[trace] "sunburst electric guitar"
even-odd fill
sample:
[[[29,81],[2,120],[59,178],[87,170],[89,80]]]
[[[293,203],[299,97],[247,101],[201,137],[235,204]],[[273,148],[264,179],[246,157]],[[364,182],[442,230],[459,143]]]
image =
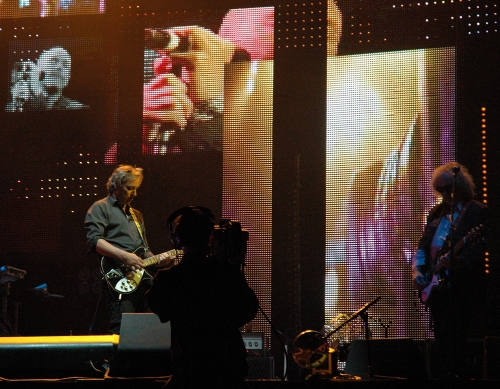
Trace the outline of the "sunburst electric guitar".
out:
[[[445,282],[444,268],[439,260],[440,256],[446,253],[440,250],[433,261],[431,262],[428,277],[432,279],[430,281],[419,293],[421,302],[426,305],[430,302],[433,292],[441,288]],[[482,225],[475,227],[452,247],[452,258],[462,249],[465,244],[477,239],[480,236]]]
[[[101,262],[101,273],[108,284],[115,292],[122,294],[128,294],[134,292],[138,287],[142,280],[147,279],[152,279],[152,277],[145,269],[145,268],[159,263],[162,256],[167,257],[161,260],[166,265],[172,263],[178,256],[182,254],[182,250],[172,250],[147,258],[142,258],[146,250],[144,247],[140,247],[133,252],[144,260],[144,268],[140,270],[131,271],[122,263],[114,258],[102,257]]]

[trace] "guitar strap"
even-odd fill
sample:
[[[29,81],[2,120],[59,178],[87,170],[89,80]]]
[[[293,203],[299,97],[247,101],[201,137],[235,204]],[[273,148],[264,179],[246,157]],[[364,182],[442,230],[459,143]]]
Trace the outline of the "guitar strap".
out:
[[[139,233],[144,244],[147,246],[146,243],[140,224],[134,211],[132,207],[129,206],[129,211],[137,227]]]
[[[461,219],[465,213],[468,207],[472,202],[473,201],[472,199],[470,200],[464,204],[460,212],[455,220],[452,220],[453,211],[450,215],[450,227],[452,228],[456,227],[459,223]]]
[[[457,216],[455,220],[453,220],[453,211],[451,211],[450,216],[450,230],[455,230],[456,226],[458,225],[466,211],[468,207],[472,202],[473,201],[472,199],[463,204],[462,208]]]
[[[437,250],[431,258],[431,262],[437,261],[438,257],[447,244],[449,249],[451,245],[450,237],[452,232],[454,232],[457,225],[458,225],[466,211],[469,205],[471,204],[472,200],[467,201],[469,202],[464,203],[454,221],[453,218],[454,214],[453,210],[450,210],[450,213],[444,213],[441,218],[446,218],[449,222],[448,232],[442,246],[439,248]],[[439,222],[438,225],[436,228],[439,228]]]

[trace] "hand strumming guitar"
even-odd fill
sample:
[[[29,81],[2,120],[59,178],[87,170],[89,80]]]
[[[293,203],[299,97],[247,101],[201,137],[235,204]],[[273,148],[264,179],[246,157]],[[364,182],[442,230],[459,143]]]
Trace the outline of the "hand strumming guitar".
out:
[[[415,267],[413,271],[413,285],[416,290],[421,290],[428,285],[430,281],[426,267],[422,265]],[[440,255],[438,260],[432,265],[432,273],[438,273],[445,268],[449,268],[450,264],[450,252]]]
[[[424,288],[429,282],[427,275],[426,268],[425,266],[421,265],[420,266],[416,266],[413,271],[413,284],[415,289],[420,290]]]
[[[104,256],[119,259],[130,271],[140,270],[144,268],[144,262],[137,254],[128,252],[112,245],[104,239],[99,239],[97,243],[96,250],[98,253]]]
[[[144,263],[142,259],[134,253],[130,253],[125,251],[123,251],[123,255],[118,258],[119,259],[126,265],[126,267],[132,271],[140,270],[144,268]]]
[[[434,266],[434,271],[435,273],[439,272],[442,268],[448,268],[450,265],[450,252],[447,252],[439,257],[439,258]]]

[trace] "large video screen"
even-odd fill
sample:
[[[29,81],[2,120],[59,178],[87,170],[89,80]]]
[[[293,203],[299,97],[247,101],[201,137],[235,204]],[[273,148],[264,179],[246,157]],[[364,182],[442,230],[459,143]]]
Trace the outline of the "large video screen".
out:
[[[9,93],[4,107],[5,112],[24,112],[62,110],[100,109],[104,106],[106,90],[106,71],[102,37],[82,37],[77,38],[37,39],[11,41],[9,45],[9,72],[5,88]]]
[[[112,112],[109,83],[109,68],[102,36],[85,36],[45,38],[34,36],[30,39],[8,40],[5,44],[5,61],[1,64],[2,73],[0,89],[2,132],[5,151],[2,156],[4,163],[10,166],[6,179],[8,183],[2,192],[8,196],[7,203],[16,204],[22,200],[36,204],[41,201],[45,204],[54,202],[52,216],[60,221],[59,206],[74,206],[77,198],[94,190],[88,179],[82,180],[85,167],[101,164],[111,141],[112,126],[107,125]],[[61,246],[61,242],[56,243],[64,231],[69,231],[68,227],[51,229],[49,240],[37,223],[37,228],[29,228],[32,245],[27,245],[23,235],[10,227],[2,237],[2,242],[9,242],[6,249],[15,252],[55,250]],[[16,224],[21,226],[33,216],[31,209],[25,205],[15,208]]]
[[[454,159],[455,137],[455,49],[451,47],[435,48],[328,57],[327,92],[327,169],[326,294],[325,308],[326,320],[333,328],[358,309],[380,297],[369,311],[369,325],[373,336],[379,338],[390,337],[424,339],[431,336],[427,312],[412,287],[411,258],[422,231],[426,215],[436,201],[429,184],[432,172],[435,167]],[[365,335],[361,322],[352,322],[343,335],[348,341]]]
[[[238,9],[230,10],[224,17],[219,33],[223,37],[245,50],[239,52],[231,63],[226,66],[224,96],[223,141],[223,216],[239,220],[249,232],[249,238],[245,273],[248,281],[257,294],[262,309],[269,317],[271,310],[272,224],[272,187],[273,128],[274,58],[274,7],[262,7],[260,8]],[[271,326],[262,314],[258,314],[255,320],[244,330],[265,333],[265,348],[270,349]]]
[[[239,62],[241,75],[233,82],[242,83],[251,61],[259,61],[272,59],[273,51],[273,7],[262,7],[260,8],[234,9],[204,14],[196,20],[177,20],[173,19],[160,22],[145,30],[143,122],[143,153],[148,154],[174,154],[203,151],[223,151],[223,121],[225,102],[224,89],[233,89],[231,80],[226,79],[225,74],[232,67],[233,76],[235,67]]]
[[[105,12],[106,4],[106,0],[4,0],[0,2],[0,18],[46,17],[57,16],[79,15],[92,14],[101,14]]]
[[[272,120],[273,107],[274,7],[253,7],[200,12],[196,14],[157,16],[144,30],[144,64],[142,153],[157,161],[166,160],[175,168],[176,173],[182,170],[186,180],[209,180],[216,172],[211,171],[210,176],[202,177],[193,172],[207,169],[213,155],[221,155],[222,165],[222,217],[239,221],[249,234],[245,273],[250,284],[257,293],[263,309],[270,315],[271,278]],[[249,328],[270,335],[269,324],[259,315]],[[195,160],[204,165],[192,170],[175,164],[186,158],[193,164]],[[217,169],[215,164],[210,169]]]

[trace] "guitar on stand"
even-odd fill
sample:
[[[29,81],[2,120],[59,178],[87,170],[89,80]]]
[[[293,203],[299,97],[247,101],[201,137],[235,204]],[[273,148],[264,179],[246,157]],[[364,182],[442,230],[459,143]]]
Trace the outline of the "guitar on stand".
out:
[[[150,280],[154,277],[143,268],[139,270],[131,271],[121,261],[108,257],[102,257],[101,262],[101,272],[108,285],[115,291],[120,294],[129,294],[135,291],[138,287],[142,280],[146,279]],[[144,253],[147,251],[145,247],[140,247],[132,252],[144,259],[144,268],[157,264],[161,261],[166,265],[170,264],[183,253],[181,250],[170,250],[161,254],[146,258],[143,258]]]
[[[292,356],[296,363],[301,367],[307,369],[312,369],[312,374],[307,378],[324,379],[352,379],[357,380],[361,378],[347,374],[340,374],[337,369],[337,360],[333,361],[332,355],[335,354],[335,348],[329,346],[327,340],[335,333],[355,318],[359,317],[363,319],[365,330],[365,336],[367,353],[369,378],[373,378],[372,363],[370,352],[370,331],[368,327],[368,315],[367,310],[382,298],[378,297],[367,303],[356,312],[354,313],[336,328],[324,335],[317,331],[309,330],[303,331],[294,339],[292,347]],[[340,341],[336,340],[333,344],[337,347]],[[327,365],[327,369],[321,368],[323,365]]]

